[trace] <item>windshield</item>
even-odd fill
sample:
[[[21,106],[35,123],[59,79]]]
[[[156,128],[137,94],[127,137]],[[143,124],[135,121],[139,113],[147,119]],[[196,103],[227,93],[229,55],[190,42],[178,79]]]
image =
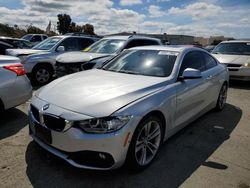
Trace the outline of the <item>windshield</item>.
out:
[[[222,54],[239,55],[250,55],[250,41],[249,43],[243,42],[238,43],[238,42],[236,43],[222,43],[215,47],[215,48],[212,52],[212,53],[217,54]]]
[[[103,39],[95,43],[83,51],[86,51],[94,53],[102,53],[111,54],[116,52],[124,45],[125,41],[126,40],[110,39]]]
[[[32,37],[32,35],[30,34],[28,34],[24,36],[21,38],[29,41]]]
[[[105,70],[124,73],[131,74],[135,74],[149,76],[163,77],[167,77],[171,74],[178,54],[175,52],[156,50],[127,50],[123,53],[106,65],[101,68]]]
[[[58,37],[51,37],[53,38],[49,38],[45,40],[33,47],[33,49],[40,50],[49,50],[59,42],[62,38]]]

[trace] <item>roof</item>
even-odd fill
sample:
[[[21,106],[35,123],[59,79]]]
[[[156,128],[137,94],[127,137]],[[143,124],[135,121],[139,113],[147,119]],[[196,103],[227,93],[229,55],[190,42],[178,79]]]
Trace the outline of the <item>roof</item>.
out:
[[[234,40],[224,41],[220,43],[250,43],[250,39],[248,40]]]
[[[121,40],[136,39],[148,39],[155,40],[159,40],[159,39],[151,37],[149,37],[141,35],[117,35],[113,36],[108,36],[103,38],[108,39],[116,39]]]

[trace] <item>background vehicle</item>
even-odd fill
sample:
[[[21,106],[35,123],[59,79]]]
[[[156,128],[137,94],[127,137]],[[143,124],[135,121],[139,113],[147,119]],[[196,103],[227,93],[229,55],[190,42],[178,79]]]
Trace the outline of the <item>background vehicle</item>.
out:
[[[5,50],[8,49],[18,48],[21,49],[27,49],[32,48],[33,45],[30,42],[23,39],[14,38],[8,37],[0,37],[0,54],[4,55],[5,54]]]
[[[12,107],[14,107],[26,101],[31,97],[32,93],[32,87],[31,87],[29,79],[26,77],[24,68],[20,62],[20,59],[16,58],[17,57],[5,56],[0,56],[0,111],[6,110]]]
[[[225,64],[228,68],[230,76],[230,79],[241,80],[250,81],[250,40],[245,40],[243,41],[239,40],[236,40],[232,41],[225,41],[216,46],[212,53],[219,61],[221,63]]]
[[[31,135],[37,143],[49,151],[67,161],[74,166],[82,168],[107,170],[119,167],[125,163],[136,169],[144,169],[153,161],[162,142],[179,130],[211,109],[222,110],[226,101],[228,82],[228,72],[226,67],[220,63],[206,51],[198,48],[155,46],[148,46],[125,50],[112,60],[106,64],[102,68],[84,71],[59,78],[41,89],[33,97],[29,114]]]
[[[42,42],[35,46],[31,49],[23,50],[25,49],[14,49],[6,50],[7,54],[19,57],[21,59],[26,71],[30,76],[32,81],[38,84],[42,85],[48,83],[52,78],[54,71],[55,60],[58,55],[67,51],[79,51],[84,49],[97,40],[96,38],[77,36],[54,36],[56,37],[51,37]]]
[[[13,48],[13,45],[12,45],[5,41],[0,40],[0,55],[5,55],[6,53],[6,49],[10,49]]]
[[[32,43],[33,46],[48,38],[49,37],[45,34],[27,34],[23,36],[22,39],[26,40]]]
[[[133,35],[134,36],[116,36],[106,37],[100,40],[92,45],[88,48],[83,51],[85,52],[76,52],[66,53],[61,55],[57,57],[56,62],[56,73],[57,77],[59,77],[76,72],[84,70],[92,69],[94,67],[96,68],[111,59],[125,49],[126,49],[138,46],[156,45],[160,45],[162,44],[159,39]]]
[[[207,45],[209,46],[205,46],[204,49],[210,53],[215,47],[215,45]]]

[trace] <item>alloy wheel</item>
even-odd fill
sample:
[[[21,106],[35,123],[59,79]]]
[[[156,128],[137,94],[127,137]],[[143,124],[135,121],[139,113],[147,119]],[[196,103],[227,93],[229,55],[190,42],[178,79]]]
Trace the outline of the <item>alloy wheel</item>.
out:
[[[225,85],[224,84],[220,92],[219,99],[219,105],[220,109],[223,109],[224,105],[225,106],[227,95],[227,86]]]
[[[48,70],[43,68],[42,68],[37,71],[35,76],[38,83],[44,83],[48,82],[50,78],[50,74]]]
[[[150,163],[156,154],[159,148],[161,140],[161,129],[159,123],[156,121],[149,121],[148,123],[144,125],[139,133],[136,141],[135,150],[135,157],[138,164],[142,166],[145,166]]]

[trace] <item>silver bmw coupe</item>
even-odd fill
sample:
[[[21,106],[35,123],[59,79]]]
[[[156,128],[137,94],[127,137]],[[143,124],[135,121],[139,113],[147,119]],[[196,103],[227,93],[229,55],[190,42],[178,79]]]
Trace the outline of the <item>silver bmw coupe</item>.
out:
[[[164,141],[179,130],[211,109],[222,110],[226,101],[229,74],[226,67],[204,50],[198,48],[186,47],[149,46],[134,48],[124,51],[116,57],[100,68],[77,73],[63,77],[54,81],[36,92],[32,100],[29,111],[30,134],[37,143],[50,152],[62,158],[74,166],[80,168],[106,170],[117,168],[125,164],[134,169],[143,169],[150,165],[158,152],[159,148]]]

